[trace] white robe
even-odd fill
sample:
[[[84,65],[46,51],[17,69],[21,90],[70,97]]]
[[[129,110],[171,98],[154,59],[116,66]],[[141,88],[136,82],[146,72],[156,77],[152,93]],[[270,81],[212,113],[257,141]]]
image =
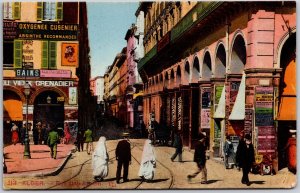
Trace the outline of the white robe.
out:
[[[106,138],[104,137],[100,137],[92,156],[92,162],[93,176],[103,178],[107,177],[108,173],[108,161],[109,159],[107,151],[105,141],[106,143]]]
[[[156,165],[156,162],[154,150],[152,145],[151,144],[151,140],[147,139],[145,142],[144,148],[143,150],[142,159],[139,171],[139,176],[142,177],[147,180],[152,180],[154,177],[154,173]]]

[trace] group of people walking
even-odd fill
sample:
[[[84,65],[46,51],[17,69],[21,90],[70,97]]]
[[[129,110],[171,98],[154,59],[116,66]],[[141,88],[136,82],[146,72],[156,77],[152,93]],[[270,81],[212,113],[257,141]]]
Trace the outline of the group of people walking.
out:
[[[124,183],[129,181],[128,177],[129,165],[131,165],[131,144],[129,138],[129,134],[124,132],[123,136],[124,138],[118,142],[115,152],[115,157],[117,161],[116,181],[119,185],[121,178],[121,173],[123,168],[123,173],[122,177]],[[97,181],[101,181],[108,176],[109,166],[108,168],[109,161],[109,157],[106,146],[106,138],[101,135],[92,156],[92,166],[94,179]],[[141,179],[146,181],[154,179],[154,171],[156,167],[156,162],[154,150],[151,140],[147,139],[145,142],[142,155],[141,163],[138,175]]]

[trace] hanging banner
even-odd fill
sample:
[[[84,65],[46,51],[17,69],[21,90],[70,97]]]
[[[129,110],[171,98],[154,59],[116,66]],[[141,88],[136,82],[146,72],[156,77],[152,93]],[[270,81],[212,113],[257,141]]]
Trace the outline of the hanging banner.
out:
[[[78,44],[76,43],[62,43],[61,55],[62,57],[62,66],[69,66],[78,67]]]

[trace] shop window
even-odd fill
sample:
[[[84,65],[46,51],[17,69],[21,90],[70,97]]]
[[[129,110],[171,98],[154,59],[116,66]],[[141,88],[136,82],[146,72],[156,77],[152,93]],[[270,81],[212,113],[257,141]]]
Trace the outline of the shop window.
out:
[[[13,20],[20,19],[20,11],[21,3],[19,2],[5,2],[3,5],[3,19],[11,19]]]
[[[14,59],[14,43],[13,41],[9,41],[7,42],[3,42],[3,67],[13,67]]]
[[[48,21],[62,21],[63,17],[63,3],[61,2],[38,2],[37,5],[37,20]]]
[[[57,46],[57,42],[51,41],[43,41],[42,44],[42,63],[41,68],[44,69],[55,69],[57,68],[56,64]]]

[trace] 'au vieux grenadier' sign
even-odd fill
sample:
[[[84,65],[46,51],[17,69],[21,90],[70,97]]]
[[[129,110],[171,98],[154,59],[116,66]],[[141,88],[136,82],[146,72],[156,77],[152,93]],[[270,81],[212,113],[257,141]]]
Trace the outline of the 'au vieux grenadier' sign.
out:
[[[18,39],[40,39],[61,40],[66,41],[70,41],[77,40],[78,32],[78,25],[76,24],[65,24],[45,23],[27,23],[19,22],[17,26],[17,35]]]
[[[33,87],[37,86],[38,87],[72,87],[74,86],[74,82],[72,81],[62,81],[46,80],[44,81],[27,81],[30,86]],[[3,80],[3,85],[6,86],[24,86],[25,84],[25,80]]]

